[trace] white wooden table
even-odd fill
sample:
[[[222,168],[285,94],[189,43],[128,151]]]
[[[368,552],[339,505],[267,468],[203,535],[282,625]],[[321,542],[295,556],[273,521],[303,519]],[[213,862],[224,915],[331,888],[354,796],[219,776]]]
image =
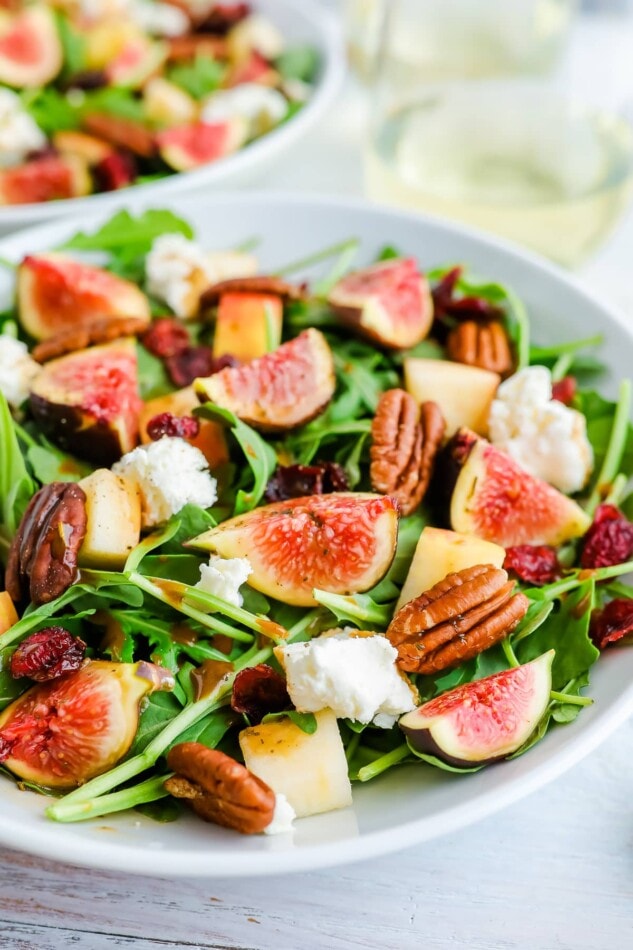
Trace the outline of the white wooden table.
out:
[[[116,873],[75,869],[14,852],[0,851],[0,947],[15,950],[60,950],[69,946],[91,950],[130,946],[138,950],[175,950],[179,948],[232,948],[236,950],[349,950],[353,948],[441,950],[622,950],[633,945],[633,722],[629,722],[595,753],[555,783],[508,810],[454,836],[360,865],[288,877],[222,882],[153,880]],[[327,191],[350,195],[361,194],[359,102],[348,89],[322,127],[280,163],[264,183],[267,187]],[[584,276],[633,312],[632,212],[605,249],[585,270]]]

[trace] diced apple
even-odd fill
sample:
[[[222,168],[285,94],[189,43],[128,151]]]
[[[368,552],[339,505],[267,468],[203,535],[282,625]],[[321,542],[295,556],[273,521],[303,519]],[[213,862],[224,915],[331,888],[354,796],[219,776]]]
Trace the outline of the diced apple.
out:
[[[112,154],[113,150],[112,146],[103,140],[81,131],[73,130],[60,130],[53,135],[53,144],[56,150],[62,154],[78,156],[91,166],[96,165]]]
[[[285,718],[245,729],[240,733],[239,742],[247,768],[266,783],[278,794],[284,794],[299,818],[350,806],[352,802],[351,788],[345,754],[336,719],[332,711],[326,709],[316,714],[317,730],[308,735],[290,720]]]
[[[465,426],[484,436],[487,431],[487,422],[491,403],[501,380],[498,374],[479,368],[442,360],[407,358],[404,362],[405,388],[420,403],[431,399],[439,405],[446,421],[446,436],[450,437],[458,428]]]
[[[228,353],[243,361],[255,359],[277,348],[281,341],[283,307],[281,299],[275,295],[256,293],[230,292],[222,295],[219,302],[213,346],[213,356],[219,357]]]
[[[19,618],[12,600],[7,591],[0,591],[0,636],[7,631],[17,622]]]
[[[116,475],[108,469],[102,468],[95,471],[79,483],[86,496],[86,511],[87,521],[86,534],[79,553],[79,563],[82,567],[117,570],[123,567],[128,555],[139,542],[141,527],[141,505],[140,494],[134,482]]]
[[[151,440],[147,432],[147,426],[150,420],[160,414],[167,412],[177,417],[181,417],[191,415],[194,408],[201,404],[192,386],[146,401],[141,410],[139,419],[140,435],[142,443],[149,443]],[[208,420],[200,419],[199,431],[197,435],[187,440],[202,452],[212,470],[228,461],[229,457],[225,431],[221,424]]]
[[[498,545],[467,534],[431,527],[425,527],[421,534],[399,599],[396,606],[396,611],[409,602],[431,588],[449,574],[475,565],[488,564],[501,568],[505,558],[505,549]]]

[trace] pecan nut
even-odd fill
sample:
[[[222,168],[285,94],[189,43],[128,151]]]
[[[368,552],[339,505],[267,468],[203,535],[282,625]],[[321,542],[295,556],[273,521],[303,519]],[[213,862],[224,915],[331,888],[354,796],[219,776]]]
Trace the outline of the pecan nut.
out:
[[[149,158],[153,156],[156,150],[154,135],[148,128],[136,121],[120,117],[107,113],[99,113],[95,112],[86,115],[83,119],[83,127],[87,132],[104,139],[109,143],[117,147],[126,149],[143,158]]]
[[[215,305],[224,293],[252,293],[267,294],[280,297],[284,300],[300,300],[304,295],[303,289],[276,276],[257,275],[253,276],[230,278],[211,285],[201,294],[200,305],[202,309]]]
[[[238,831],[244,834],[255,834],[263,831],[272,821],[275,807],[275,794],[269,786],[250,772],[247,768],[225,754],[196,742],[185,742],[174,746],[167,755],[167,764],[176,774],[165,782],[165,787],[173,797],[187,799],[193,810],[203,819]]]
[[[23,599],[27,591],[33,604],[40,605],[56,599],[78,579],[78,554],[86,532],[86,496],[80,486],[74,483],[55,482],[45,486],[32,498],[10,547],[6,569],[5,586],[12,599],[17,602]]]
[[[398,651],[397,665],[402,671],[432,674],[451,668],[477,655],[502,639],[515,628],[527,611],[530,601],[521,593],[513,593],[516,583],[509,579],[506,571],[490,565],[477,565],[448,575],[436,585],[401,608],[395,616],[386,632],[387,637]]]
[[[117,316],[92,319],[84,324],[71,327],[43,341],[35,346],[32,352],[33,358],[40,363],[44,363],[74,351],[84,349],[94,345],[109,342],[124,336],[133,336],[143,333],[149,326],[150,318]]]
[[[448,356],[451,360],[495,372],[503,376],[508,376],[513,372],[514,364],[511,345],[505,328],[501,322],[497,320],[482,322],[475,320],[466,320],[457,324],[449,333],[446,344]]]
[[[436,457],[445,432],[445,423],[438,405],[431,401],[423,403],[419,410],[414,398],[402,389],[392,389],[383,393],[379,401],[371,430],[372,442],[370,450],[370,479],[374,490],[392,496],[397,500],[403,515],[408,515],[418,507],[427,491]]]

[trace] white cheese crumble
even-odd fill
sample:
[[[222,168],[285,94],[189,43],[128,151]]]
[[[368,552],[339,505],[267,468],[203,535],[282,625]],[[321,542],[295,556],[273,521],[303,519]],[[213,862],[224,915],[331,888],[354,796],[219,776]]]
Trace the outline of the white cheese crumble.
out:
[[[166,37],[176,37],[188,33],[190,29],[190,21],[184,11],[170,3],[156,2],[152,0],[132,0],[130,8],[130,15],[134,22],[142,29],[155,36]]]
[[[217,482],[209,473],[207,463],[201,451],[180,438],[164,437],[155,442],[135,448],[112,466],[112,472],[135,481],[141,495],[142,505],[142,521],[144,527],[153,527],[166,521],[189,503],[205,508],[212,506],[217,499]]]
[[[285,97],[277,90],[255,83],[243,83],[233,88],[219,91],[211,95],[203,106],[201,114],[202,121],[208,123],[223,122],[236,117],[243,119],[247,123],[249,136],[266,133],[282,121],[288,110],[288,103]]]
[[[357,631],[348,628],[332,631],[308,642],[280,645],[276,651],[285,670],[289,695],[297,710],[304,712],[317,712],[327,707],[331,708],[338,718],[347,718],[366,724],[371,722],[383,728],[390,728],[398,716],[415,708],[414,693],[409,683],[396,668],[397,651],[383,635],[357,635]]]
[[[492,403],[488,422],[490,439],[496,446],[509,455],[526,471],[568,494],[579,491],[585,486],[593,467],[593,451],[586,434],[586,420],[583,414],[552,399],[552,382],[550,370],[541,366],[532,366],[521,370],[501,384]]]
[[[281,793],[277,793],[273,817],[269,825],[264,829],[264,833],[268,835],[272,835],[289,832],[293,830],[293,822],[296,817],[296,813],[293,807],[288,801],[285,795]]]
[[[235,277],[249,276],[257,272],[257,260],[251,255],[238,252],[206,252],[195,242],[178,233],[167,233],[155,239],[145,261],[146,278],[149,292],[167,304],[180,319],[188,319],[196,314],[201,292],[210,284]]]
[[[218,555],[210,555],[209,565],[201,565],[200,570],[201,577],[195,587],[238,607],[242,606],[243,598],[240,592],[240,587],[245,583],[252,572],[252,567],[248,558],[224,558]]]
[[[16,166],[22,163],[30,152],[43,148],[46,144],[46,137],[29,113],[24,109],[18,95],[9,89],[0,88],[0,168],[7,168]]]
[[[18,408],[28,397],[32,383],[41,370],[41,366],[29,356],[27,346],[22,342],[7,334],[1,334],[0,339],[0,389],[9,404]]]

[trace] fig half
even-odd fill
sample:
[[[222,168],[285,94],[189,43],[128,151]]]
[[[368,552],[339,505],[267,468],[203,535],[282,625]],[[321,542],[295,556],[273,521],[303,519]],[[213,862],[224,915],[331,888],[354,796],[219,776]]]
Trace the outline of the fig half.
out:
[[[345,276],[334,286],[328,297],[328,303],[344,323],[361,335],[388,349],[407,349],[421,342],[429,333],[433,318],[433,303],[427,279],[419,272],[416,262],[411,258],[383,261]]]
[[[141,698],[161,684],[163,670],[148,663],[119,663],[103,661],[90,661],[78,670],[53,681],[34,686],[7,707],[0,716],[0,737],[11,746],[10,756],[2,763],[6,768],[21,779],[49,788],[64,789],[75,787],[108,770],[127,753],[137,732]]]
[[[448,764],[459,766],[485,765],[508,756],[518,749],[529,739],[545,712],[550,701],[551,681],[551,667],[555,652],[551,650],[531,662],[458,687],[433,699],[400,718],[399,725],[413,748],[423,753],[435,756]]]
[[[0,10],[0,83],[17,88],[35,88],[44,86],[56,76],[62,67],[63,53],[53,13],[43,4],[29,6],[25,9],[12,15],[5,10]]]
[[[227,521],[189,541],[190,546],[217,553],[226,558],[248,557],[252,568],[248,585],[287,604],[314,607],[313,587],[337,594],[350,594],[369,590],[385,575],[393,559],[397,542],[398,516],[396,505],[391,497],[365,493],[342,492],[323,495],[315,495],[273,503]]]
[[[292,340],[280,346],[274,351],[243,365],[227,368],[209,377],[195,379],[194,386],[199,398],[209,400],[230,411],[253,427],[266,431],[283,431],[305,424],[325,409],[334,394],[335,379],[332,353],[323,333],[311,327]]]

